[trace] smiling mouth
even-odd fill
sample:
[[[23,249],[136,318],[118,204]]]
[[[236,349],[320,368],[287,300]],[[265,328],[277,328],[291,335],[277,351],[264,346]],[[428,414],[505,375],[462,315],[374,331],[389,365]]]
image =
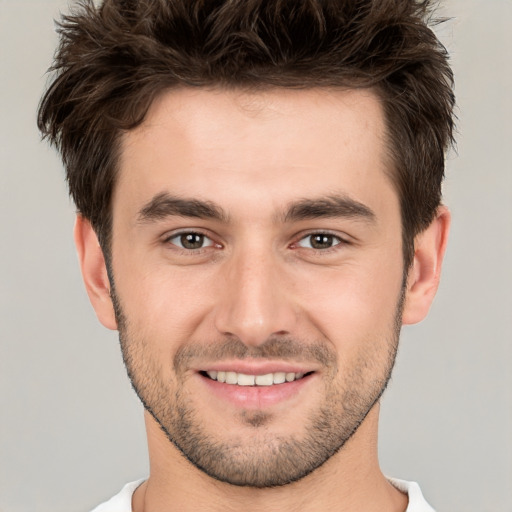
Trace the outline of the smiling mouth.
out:
[[[300,373],[295,373],[291,372],[287,373],[283,372],[268,373],[263,375],[253,375],[240,373],[229,371],[202,371],[201,375],[218,382],[232,385],[245,386],[270,386],[288,383],[302,379],[314,372]]]

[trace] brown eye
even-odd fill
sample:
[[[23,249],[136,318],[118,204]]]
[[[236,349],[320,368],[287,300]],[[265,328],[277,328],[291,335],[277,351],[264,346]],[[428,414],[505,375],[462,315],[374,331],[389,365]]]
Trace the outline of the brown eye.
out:
[[[314,235],[312,236],[311,237],[311,246],[316,249],[323,249],[333,247],[334,237],[330,235]]]
[[[317,250],[328,249],[333,247],[341,243],[341,239],[334,235],[323,233],[315,233],[305,237],[298,242],[298,246],[306,248],[311,248]]]
[[[169,242],[183,249],[190,250],[196,250],[211,246],[213,245],[213,241],[211,239],[200,233],[192,232],[187,232],[178,234],[168,239]]]
[[[202,247],[204,240],[204,236],[196,233],[187,234],[181,235],[180,240],[182,246],[187,249],[198,249]]]

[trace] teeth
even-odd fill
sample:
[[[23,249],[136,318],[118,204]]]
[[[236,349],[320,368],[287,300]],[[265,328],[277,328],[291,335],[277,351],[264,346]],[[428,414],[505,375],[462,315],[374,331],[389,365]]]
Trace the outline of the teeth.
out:
[[[291,373],[279,372],[262,375],[250,375],[234,372],[212,371],[208,371],[207,374],[211,379],[223,383],[242,386],[270,386],[274,384],[280,384],[300,379],[304,376],[304,373]]]
[[[273,383],[273,374],[267,374],[263,375],[259,375],[255,377],[255,384],[259,386],[271,386]]]
[[[238,379],[237,378],[237,374],[234,372],[226,372],[226,381],[224,381],[228,384],[237,384]]]
[[[237,377],[237,380],[233,383],[237,384],[236,383],[241,386],[254,386],[255,384],[255,376],[253,375],[237,374],[235,372],[235,377]]]
[[[276,384],[280,384],[285,382],[286,380],[286,374],[283,372],[273,373],[273,383]]]

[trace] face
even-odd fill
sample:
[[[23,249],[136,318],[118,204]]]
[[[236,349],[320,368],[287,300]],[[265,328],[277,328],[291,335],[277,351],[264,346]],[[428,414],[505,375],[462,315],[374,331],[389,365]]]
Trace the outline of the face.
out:
[[[143,403],[171,442],[198,468],[217,479],[234,484],[261,487],[281,485],[306,476],[340,450],[361,424],[384,390],[392,368],[397,347],[403,291],[403,273],[399,201],[389,176],[384,139],[384,119],[378,99],[369,91],[271,91],[252,94],[233,91],[185,90],[168,92],[153,105],[144,124],[125,135],[113,205],[112,284],[123,355],[132,383]]]

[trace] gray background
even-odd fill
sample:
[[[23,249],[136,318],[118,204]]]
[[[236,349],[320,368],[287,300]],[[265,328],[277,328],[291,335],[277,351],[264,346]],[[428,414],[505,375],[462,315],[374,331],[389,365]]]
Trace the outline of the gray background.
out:
[[[58,155],[41,143],[35,127],[35,112],[56,41],[52,20],[68,3],[62,0],[0,0],[0,412],[0,512],[41,511],[61,512],[84,511],[116,492],[125,482],[146,475],[147,465],[142,411],[123,372],[116,335],[99,326],[82,286],[72,242],[73,208],[68,199]],[[419,481],[427,497],[440,512],[512,512],[512,205],[512,102],[512,2],[508,0],[451,0],[444,3],[442,13],[456,18],[438,30],[450,52],[457,80],[459,115],[458,155],[449,155],[445,198],[453,213],[453,229],[441,287],[429,318],[419,326],[405,328],[394,380],[384,399],[381,429],[381,463],[386,474]]]

